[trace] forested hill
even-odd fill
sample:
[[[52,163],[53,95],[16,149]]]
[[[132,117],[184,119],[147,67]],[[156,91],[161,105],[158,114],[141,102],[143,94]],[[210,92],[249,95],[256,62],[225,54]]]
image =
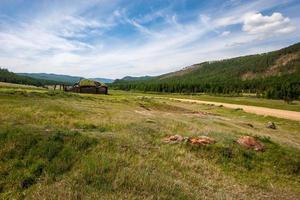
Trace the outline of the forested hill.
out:
[[[240,57],[218,61],[206,62],[187,67],[179,71],[170,73],[144,80],[116,80],[113,85],[117,89],[129,90],[133,89],[137,90],[163,92],[178,92],[187,93],[196,92],[219,93],[237,93],[244,92],[259,93],[271,98],[299,98],[300,90],[300,43],[296,44],[280,50],[267,53]]]
[[[26,76],[29,77],[37,79],[49,80],[52,81],[63,82],[73,84],[77,82],[81,79],[83,79],[83,77],[74,76],[64,75],[53,74],[43,73],[18,73],[18,75]]]
[[[7,69],[1,68],[0,68],[0,82],[5,82],[12,83],[29,85],[40,86],[49,85],[58,84],[61,82],[47,80],[31,78],[31,77],[22,76],[9,71]]]
[[[75,76],[66,75],[47,73],[18,73],[18,75],[26,76],[29,77],[37,79],[40,79],[54,81],[65,83],[67,84],[71,84],[71,85],[81,80],[81,79],[85,79],[85,77]],[[89,79],[98,81],[106,83],[110,83],[114,81],[112,79],[102,78],[87,78]]]

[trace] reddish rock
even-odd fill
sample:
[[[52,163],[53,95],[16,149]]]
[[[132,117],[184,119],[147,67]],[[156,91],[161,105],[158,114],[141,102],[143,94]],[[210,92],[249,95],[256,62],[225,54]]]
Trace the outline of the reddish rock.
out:
[[[197,138],[192,138],[189,140],[191,144],[206,145],[210,144],[214,144],[216,141],[213,139],[205,136],[201,136]]]
[[[242,146],[246,147],[250,149],[252,149],[256,151],[263,151],[264,149],[264,145],[258,141],[253,138],[254,137],[247,136],[244,136],[240,137],[237,141],[237,143],[241,145]]]

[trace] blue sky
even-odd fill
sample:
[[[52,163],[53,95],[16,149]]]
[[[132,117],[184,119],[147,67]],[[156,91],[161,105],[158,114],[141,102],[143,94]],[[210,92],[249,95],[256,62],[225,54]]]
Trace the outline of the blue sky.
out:
[[[90,77],[120,78],[126,76],[157,75],[181,69],[186,66],[205,61],[222,59],[244,55],[264,52],[278,49],[300,41],[300,0],[162,0],[38,0],[0,0],[0,66],[15,72],[42,72],[75,75]]]

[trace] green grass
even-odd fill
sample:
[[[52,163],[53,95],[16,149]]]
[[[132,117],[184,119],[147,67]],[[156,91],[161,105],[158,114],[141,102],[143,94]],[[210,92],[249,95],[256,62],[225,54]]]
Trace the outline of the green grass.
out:
[[[17,84],[12,83],[0,82],[0,88],[7,88],[22,89],[29,89],[40,90],[44,90],[44,88],[31,85],[27,85]]]
[[[27,131],[20,129],[15,129],[10,127],[7,129],[1,129],[0,134],[1,139],[0,144],[3,148],[0,152],[1,177],[0,188],[3,197],[9,197],[11,192],[17,192],[17,196],[19,199],[22,195],[20,192],[30,187],[38,182],[41,177],[46,177],[50,181],[55,181],[66,172],[70,171],[75,162],[93,145],[97,142],[96,140],[82,135],[76,132],[57,131],[52,133],[40,133],[35,130]]]
[[[27,89],[2,88],[0,92],[0,146],[0,199],[164,199],[297,199],[300,195],[300,122],[265,117],[215,106],[201,105],[170,101],[166,99],[157,99],[147,94],[112,91],[110,95],[98,95],[78,94]],[[189,144],[165,144],[162,138],[174,134],[189,136],[206,135],[215,138],[218,143],[205,147],[193,146]],[[257,152],[240,147],[234,141],[242,135],[252,135],[265,144],[266,148],[265,152]],[[264,124],[269,121],[273,121],[279,126],[277,130],[266,129]],[[248,127],[246,123],[251,123],[254,127]]]

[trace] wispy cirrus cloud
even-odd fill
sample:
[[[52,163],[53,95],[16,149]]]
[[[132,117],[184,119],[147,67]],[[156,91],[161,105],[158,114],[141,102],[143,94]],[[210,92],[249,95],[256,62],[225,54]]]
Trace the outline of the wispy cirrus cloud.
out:
[[[24,19],[15,17],[8,14],[0,17],[0,64],[18,72],[49,72],[88,76],[97,76],[119,78],[128,75],[154,75],[171,71],[187,65],[207,60],[225,58],[250,53],[261,52],[278,48],[299,40],[299,36],[295,33],[297,28],[294,23],[299,24],[299,18],[286,16],[290,13],[282,13],[277,9],[279,5],[287,9],[295,4],[293,0],[277,1],[272,1],[272,7],[269,1],[253,1],[249,2],[237,1],[215,2],[219,4],[220,8],[210,5],[201,6],[191,5],[185,1],[186,7],[197,7],[197,9],[178,9],[179,2],[173,1],[165,5],[156,6],[138,1],[113,1],[93,0],[84,2],[76,0],[72,5],[67,1],[56,1],[53,6],[43,6],[35,5],[38,9],[37,13]],[[270,34],[276,29],[278,34]],[[262,33],[271,37],[261,37]],[[265,11],[272,14],[263,14]]]

